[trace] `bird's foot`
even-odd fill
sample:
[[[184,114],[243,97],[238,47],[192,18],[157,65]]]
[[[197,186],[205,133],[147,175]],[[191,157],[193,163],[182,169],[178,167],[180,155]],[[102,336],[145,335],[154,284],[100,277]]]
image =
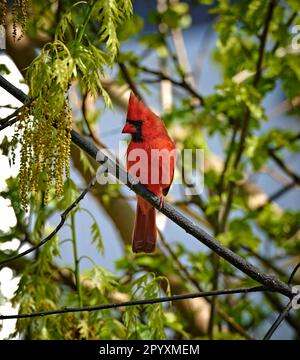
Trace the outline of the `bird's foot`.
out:
[[[159,209],[160,211],[164,205],[164,197],[162,196],[158,197],[160,198]]]

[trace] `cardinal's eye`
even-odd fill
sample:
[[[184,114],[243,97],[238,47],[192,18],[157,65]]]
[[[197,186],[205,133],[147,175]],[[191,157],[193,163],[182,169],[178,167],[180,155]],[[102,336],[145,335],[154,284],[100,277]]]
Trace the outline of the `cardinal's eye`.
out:
[[[143,121],[141,120],[127,120],[128,123],[134,126],[137,130],[141,130]]]
[[[136,132],[132,134],[132,140],[135,142],[141,142],[143,141],[142,134],[142,127],[143,121],[141,120],[128,120],[127,118],[127,122],[131,125],[136,129]]]

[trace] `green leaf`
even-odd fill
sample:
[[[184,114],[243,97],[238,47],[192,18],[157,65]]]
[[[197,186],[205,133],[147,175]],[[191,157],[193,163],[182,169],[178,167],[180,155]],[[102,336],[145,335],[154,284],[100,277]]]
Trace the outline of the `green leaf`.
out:
[[[100,40],[106,44],[106,47],[112,60],[116,57],[119,47],[119,42],[117,36],[117,27],[125,21],[131,17],[132,13],[132,4],[130,0],[99,0],[96,2],[95,11],[96,17],[100,24],[99,34]]]
[[[175,2],[169,4],[168,8],[164,11],[160,13],[158,13],[158,17],[161,18],[161,22],[162,22],[172,29],[183,28],[187,28],[191,25],[192,19],[189,13],[189,6],[187,3],[181,2]]]
[[[245,180],[245,176],[244,172],[236,169],[233,169],[228,172],[227,171],[226,178],[229,180],[227,181],[231,181],[237,183]]]
[[[215,196],[211,196],[207,205],[205,212],[207,215],[211,215],[218,211],[220,207],[220,197],[216,195]]]
[[[142,31],[144,26],[144,22],[143,18],[135,14],[132,14],[134,15],[130,17],[125,21],[118,27],[118,37],[120,41],[125,41],[136,35],[137,35]]]
[[[0,75],[6,75],[10,74],[10,71],[5,64],[0,64]]]
[[[79,192],[77,187],[74,181],[70,178],[69,178],[65,180],[63,187],[63,194],[62,198],[58,201],[56,205],[59,210],[63,211],[67,209],[75,200],[78,195]]]
[[[245,219],[241,218],[237,218],[230,221],[228,230],[225,233],[218,235],[218,240],[224,245],[228,247],[237,246],[242,246],[240,245],[246,246],[250,248],[255,251],[257,250],[260,243],[260,239],[255,235],[254,235],[249,223]]]
[[[3,138],[2,143],[0,145],[0,149],[2,150],[2,154],[5,156],[8,156],[10,148],[10,143],[6,135]]]
[[[91,226],[90,230],[92,235],[92,243],[95,243],[97,247],[97,248],[103,255],[104,250],[102,237],[100,229],[96,221],[95,220]]]

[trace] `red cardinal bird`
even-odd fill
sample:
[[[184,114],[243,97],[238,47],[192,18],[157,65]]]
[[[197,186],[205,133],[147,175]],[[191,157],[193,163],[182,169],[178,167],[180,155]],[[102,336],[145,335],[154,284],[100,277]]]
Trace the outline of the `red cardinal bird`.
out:
[[[175,159],[175,145],[168,135],[167,131],[162,120],[140,101],[132,91],[129,100],[126,123],[121,133],[130,133],[132,137],[127,150],[127,169],[129,173],[139,178],[140,182],[150,191],[161,199],[161,205],[163,202],[163,196],[167,194],[173,180]],[[157,237],[155,208],[149,203],[141,197],[137,195],[137,210],[132,242],[132,246],[133,252],[141,252],[150,253],[154,252]]]

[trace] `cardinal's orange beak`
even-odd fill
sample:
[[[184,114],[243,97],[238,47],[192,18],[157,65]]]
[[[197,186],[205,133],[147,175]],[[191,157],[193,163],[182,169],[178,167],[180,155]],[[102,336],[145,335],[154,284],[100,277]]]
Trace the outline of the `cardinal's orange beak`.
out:
[[[135,127],[131,124],[127,122],[126,122],[124,127],[122,131],[122,133],[126,133],[131,134],[135,133],[136,131]]]

